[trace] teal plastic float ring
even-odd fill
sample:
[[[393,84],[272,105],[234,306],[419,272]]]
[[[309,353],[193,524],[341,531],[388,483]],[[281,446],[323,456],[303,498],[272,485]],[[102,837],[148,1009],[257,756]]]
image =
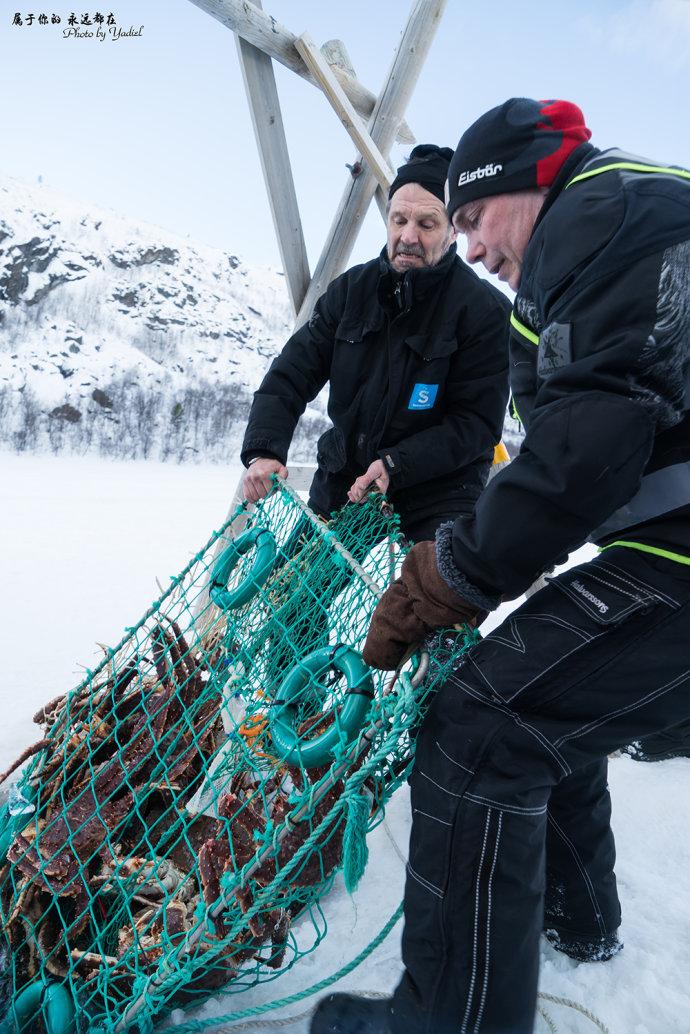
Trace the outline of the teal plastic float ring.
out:
[[[240,535],[227,546],[214,565],[209,591],[210,598],[222,610],[231,610],[243,605],[253,598],[270,575],[274,565],[277,551],[274,536],[266,528],[253,528]],[[255,546],[256,554],[253,565],[245,578],[232,591],[227,588],[228,579],[242,556]]]
[[[360,731],[374,695],[373,675],[359,653],[350,647],[323,647],[307,655],[292,669],[282,684],[271,709],[269,719],[272,740],[280,755],[289,764],[301,764],[308,768],[329,764],[333,760],[332,751],[344,740],[348,744],[354,740]],[[348,689],[344,702],[339,709],[338,718],[327,730],[314,738],[303,741],[296,729],[297,709],[294,700],[313,680],[315,676],[323,673],[332,667],[345,676]]]
[[[47,984],[40,980],[29,985],[17,996],[7,1017],[0,1028],[4,1031],[13,1011],[16,1022],[11,1024],[13,1031],[27,1032],[34,1029],[33,1023],[40,1017],[48,1034],[74,1034],[76,1012],[73,998],[64,986],[56,984]]]

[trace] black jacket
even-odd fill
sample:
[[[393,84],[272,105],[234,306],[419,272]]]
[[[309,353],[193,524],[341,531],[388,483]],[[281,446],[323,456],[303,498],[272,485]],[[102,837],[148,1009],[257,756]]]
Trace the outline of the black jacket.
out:
[[[690,555],[690,425],[686,387],[690,356],[690,173],[638,169],[657,164],[614,151],[600,152],[587,143],[573,152],[547,196],[525,254],[520,285],[511,320],[511,382],[516,406],[527,432],[519,456],[491,482],[472,516],[438,532],[437,546],[440,570],[462,596],[485,607],[520,594],[536,577],[589,538],[601,544],[624,539]]]
[[[397,276],[384,256],[350,269],[334,281],[317,303],[310,321],[290,338],[255,394],[241,454],[245,464],[254,455],[272,455],[284,462],[298,420],[307,405],[329,380],[328,413],[333,425],[318,441],[318,466],[309,501],[316,511],[326,515],[344,504],[350,484],[378,457],[383,458],[391,478],[388,495],[404,520],[440,510],[456,510],[455,501],[478,496],[484,483],[495,443],[500,440],[507,399],[507,322],[510,306],[502,294],[481,280],[456,256],[454,244],[438,265]]]

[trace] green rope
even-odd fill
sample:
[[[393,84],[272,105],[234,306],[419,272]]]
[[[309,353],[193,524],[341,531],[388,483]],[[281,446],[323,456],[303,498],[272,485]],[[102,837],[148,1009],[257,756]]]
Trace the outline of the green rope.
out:
[[[361,794],[349,794],[348,799],[348,806],[346,826],[344,835],[343,854],[344,880],[347,893],[353,893],[365,871],[368,858],[368,848],[366,842],[370,805],[369,801]]]

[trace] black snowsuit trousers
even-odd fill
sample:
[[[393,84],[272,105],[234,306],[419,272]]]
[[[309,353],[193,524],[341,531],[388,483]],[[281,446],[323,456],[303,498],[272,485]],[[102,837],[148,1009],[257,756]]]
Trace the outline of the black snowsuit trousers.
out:
[[[690,566],[618,546],[550,581],[471,651],[439,692],[420,731],[411,783],[413,818],[406,889],[403,959],[407,969],[394,995],[393,1034],[531,1034],[535,1018],[540,936],[544,923],[545,887],[549,887],[546,924],[596,938],[618,927],[620,916],[612,869],[614,853],[606,779],[606,757],[613,750],[690,717]]]

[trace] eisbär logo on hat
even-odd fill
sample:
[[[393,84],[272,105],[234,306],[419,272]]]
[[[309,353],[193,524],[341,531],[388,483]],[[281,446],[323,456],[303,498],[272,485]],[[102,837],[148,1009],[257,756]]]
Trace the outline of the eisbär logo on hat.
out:
[[[458,178],[458,186],[462,186],[466,184],[485,177],[492,177],[500,174],[503,170],[503,166],[499,163],[490,162],[482,168],[478,168],[472,171],[465,171],[461,172]]]
[[[590,138],[591,134],[585,123],[583,114],[578,106],[567,101],[512,98],[481,117],[463,134],[450,164],[448,179],[449,196],[448,211],[450,219],[458,207],[478,198],[503,193],[551,185],[563,164],[572,151]]]

